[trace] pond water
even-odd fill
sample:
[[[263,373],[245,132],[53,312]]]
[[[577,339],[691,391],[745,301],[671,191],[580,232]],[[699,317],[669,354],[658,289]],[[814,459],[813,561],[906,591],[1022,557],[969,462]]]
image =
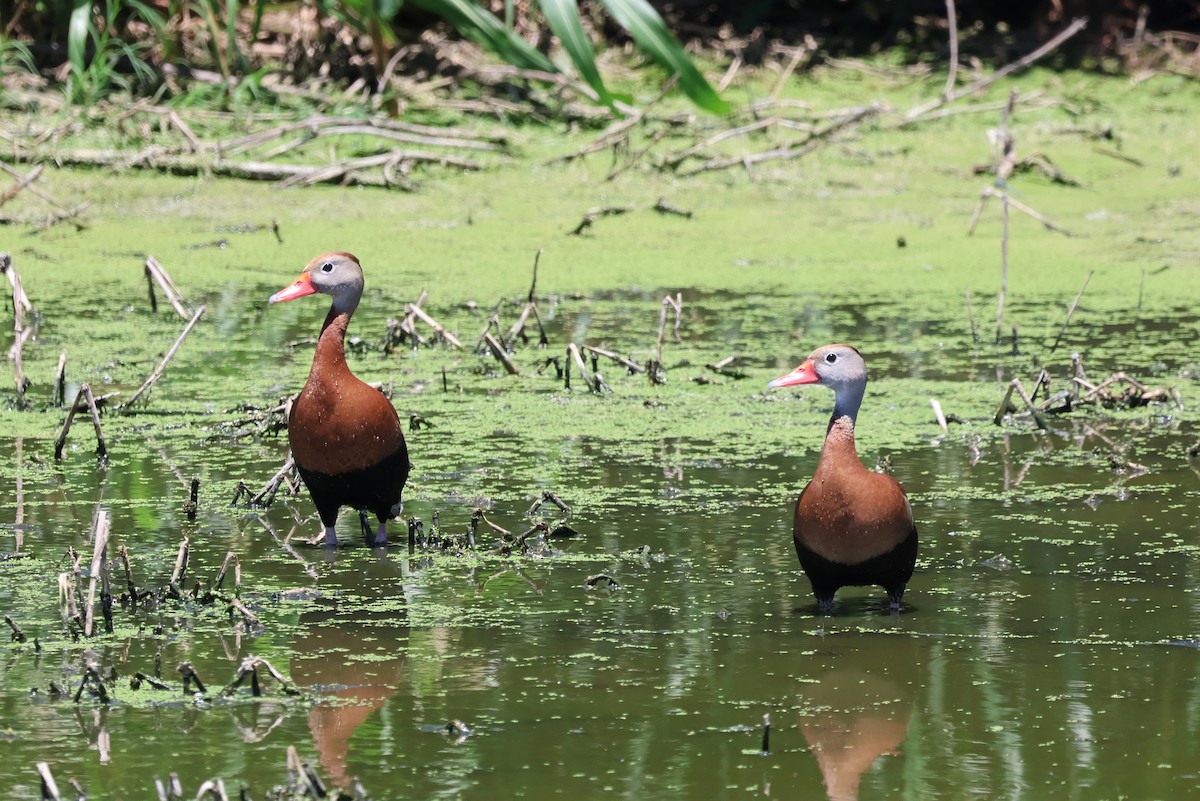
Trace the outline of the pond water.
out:
[[[676,179],[638,173],[605,184],[605,164],[522,169],[435,180],[416,196],[329,188],[281,193],[262,186],[81,173],[54,175],[56,190],[104,198],[88,230],[9,235],[6,243],[38,313],[38,337],[23,349],[33,409],[0,411],[0,551],[25,555],[0,562],[0,607],[29,638],[0,648],[0,782],[14,798],[39,798],[37,761],[99,798],[153,797],[154,781],[177,772],[187,797],[214,776],[257,797],[284,781],[290,745],[331,785],[351,791],[355,777],[375,798],[592,798],[862,798],[1182,798],[1200,794],[1200,464],[1197,460],[1200,317],[1193,166],[1199,129],[1180,111],[1197,92],[1037,73],[1020,85],[1095,99],[1087,113],[1047,110],[1022,121],[1023,148],[1041,149],[1088,184],[1077,190],[1026,177],[1016,184],[1024,200],[1081,234],[1070,239],[1013,216],[1005,332],[1017,326],[1017,343],[993,344],[1000,247],[998,208],[966,239],[991,118],[969,116],[913,131],[873,131],[854,147],[905,154],[865,162],[836,148],[765,174]],[[346,546],[330,552],[300,543],[319,529],[309,498],[283,493],[264,511],[229,505],[240,479],[257,491],[284,461],[288,445],[260,413],[302,385],[325,301],[264,305],[314,254],[347,248],[363,259],[368,290],[350,331],[364,342],[350,362],[360,377],[389,385],[397,410],[433,424],[406,432],[413,463],[404,516],[460,537],[476,508],[516,535],[531,527],[530,505],[549,489],[571,508],[536,512],[581,534],[510,555],[494,552],[500,535],[480,527],[477,551],[407,549],[401,522],[388,549],[364,548],[348,511],[338,525]],[[922,546],[901,614],[889,614],[880,588],[842,589],[834,616],[819,618],[790,541],[791,503],[813,468],[833,396],[823,389],[769,392],[765,384],[825,341],[849,341],[865,353],[872,378],[859,422],[859,452],[867,465],[885,464],[910,493]],[[111,514],[113,546],[125,545],[140,589],[166,586],[184,536],[191,544],[187,581],[210,582],[233,551],[251,624],[225,604],[190,597],[115,611],[113,633],[82,640],[63,633],[57,584],[73,546],[89,564],[95,511]],[[89,422],[77,418],[61,462],[52,455],[63,412],[48,403],[60,351],[68,351],[68,381],[130,396],[184,325],[167,307],[151,313],[140,268],[146,253],[155,255],[205,315],[143,407],[102,418],[110,457],[99,465]],[[1031,387],[1045,365],[1054,392],[1068,385],[1075,352],[1095,382],[1121,369],[1151,387],[1176,387],[1183,402],[1055,414],[1042,432],[1026,417],[991,420],[1012,377]],[[603,346],[641,362],[653,355],[663,295],[683,293],[680,340],[665,334],[666,385],[600,360],[611,395],[564,387],[547,358],[565,359],[566,342]],[[496,303],[503,331],[521,311],[536,250],[544,247],[535,294],[551,346],[516,348],[517,377],[471,349]],[[384,324],[427,288],[426,308],[468,345],[382,353]],[[1098,155],[1058,129],[1113,119],[1140,166]],[[262,671],[263,697],[220,693],[246,656],[261,656],[304,691],[292,697]],[[639,209],[579,237],[565,236],[586,208],[609,201]],[[78,690],[89,661],[113,680],[108,704]],[[527,163],[571,144],[526,132]],[[659,195],[698,212],[690,222],[648,211]],[[209,692],[184,693],[178,665],[191,663]],[[1058,349],[1050,348],[1089,271],[1090,283]],[[196,520],[182,513],[190,479],[202,482]],[[943,435],[931,414],[930,397],[958,418]],[[171,689],[130,688],[135,673],[161,676]],[[736,376],[704,367],[732,354]]]

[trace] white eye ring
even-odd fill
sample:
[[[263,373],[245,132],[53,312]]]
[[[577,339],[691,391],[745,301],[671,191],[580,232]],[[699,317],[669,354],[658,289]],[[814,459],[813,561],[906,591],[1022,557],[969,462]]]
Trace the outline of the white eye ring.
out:
[[[836,362],[838,357],[835,353],[830,353],[826,355],[825,360],[826,362],[831,364]]]
[[[329,273],[333,271],[334,266],[332,262],[324,262],[321,267],[321,272],[325,273]]]

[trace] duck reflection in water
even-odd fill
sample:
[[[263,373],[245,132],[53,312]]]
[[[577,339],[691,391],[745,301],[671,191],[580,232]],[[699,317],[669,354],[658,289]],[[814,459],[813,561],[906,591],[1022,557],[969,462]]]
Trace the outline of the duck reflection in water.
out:
[[[313,604],[316,608],[299,616],[301,631],[292,646],[291,677],[297,685],[322,697],[308,714],[308,723],[322,767],[335,786],[347,786],[352,778],[347,771],[350,742],[357,728],[394,696],[406,674],[409,639],[408,615],[401,568],[397,561],[383,557],[358,565],[363,569],[333,576],[331,582],[323,582],[322,592],[327,596]]]
[[[865,659],[866,653],[860,652],[838,656],[844,667],[817,675],[815,682],[801,694],[801,729],[819,765],[829,801],[857,801],[862,778],[881,756],[897,754],[907,735],[912,712],[910,675],[914,664],[909,654],[889,655],[887,661]],[[884,637],[879,639],[895,641],[899,637]],[[865,651],[876,652],[878,648],[871,647]],[[888,669],[903,662],[903,667]]]

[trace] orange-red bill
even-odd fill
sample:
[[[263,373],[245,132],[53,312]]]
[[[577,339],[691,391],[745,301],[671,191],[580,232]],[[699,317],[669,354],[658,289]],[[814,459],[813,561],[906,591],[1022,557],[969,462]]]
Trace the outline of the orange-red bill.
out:
[[[807,384],[818,383],[820,379],[816,373],[814,364],[812,360],[807,360],[789,373],[770,382],[768,387],[777,388]]]
[[[269,303],[284,302],[315,293],[316,289],[313,285],[308,274],[304,273],[290,286],[272,295],[269,299]]]

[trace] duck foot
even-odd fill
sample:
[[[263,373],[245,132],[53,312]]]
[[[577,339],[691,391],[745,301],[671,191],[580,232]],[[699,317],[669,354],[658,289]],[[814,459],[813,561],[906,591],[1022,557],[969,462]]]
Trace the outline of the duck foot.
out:
[[[831,595],[827,597],[817,596],[816,597],[818,608],[818,614],[824,616],[831,616],[833,612],[834,597]]]
[[[323,532],[307,540],[306,544],[315,546],[319,545],[323,545],[327,547],[336,547],[338,544],[337,536],[333,526],[325,526]]]

